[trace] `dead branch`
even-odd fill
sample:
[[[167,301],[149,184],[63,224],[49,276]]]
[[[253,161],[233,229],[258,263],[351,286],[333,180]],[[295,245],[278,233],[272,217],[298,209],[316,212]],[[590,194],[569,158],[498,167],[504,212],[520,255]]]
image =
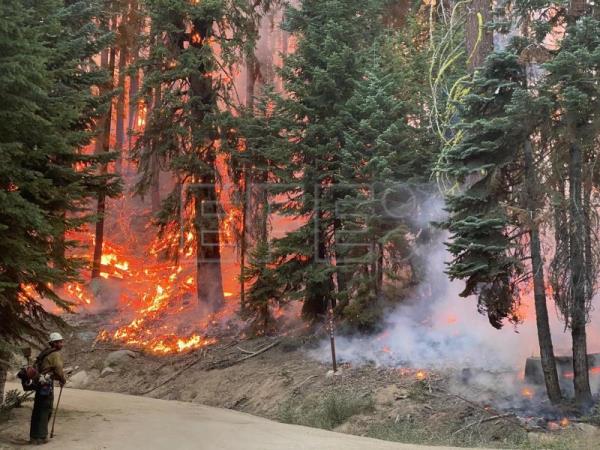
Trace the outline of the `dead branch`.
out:
[[[238,346],[235,347],[241,352],[247,354],[253,354],[256,352],[249,351],[242,348]]]
[[[472,426],[479,425],[483,424],[483,423],[492,421],[505,418],[512,416],[514,417],[514,414],[510,413],[506,413],[508,414],[496,415],[491,417],[483,418],[478,421],[472,422],[456,431],[451,434],[455,435],[472,427]]]
[[[312,375],[308,377],[307,378],[292,389],[293,392],[297,392],[301,386],[302,386],[310,380],[317,377],[317,375]]]
[[[241,358],[234,363],[236,364],[259,355],[265,352],[274,347],[280,343],[280,341],[277,341],[273,343],[265,347],[264,347],[249,355]]]
[[[245,356],[234,361],[224,360],[218,361],[211,364],[207,368],[207,370],[210,370],[218,368],[224,368],[232,366],[240,363],[254,357],[259,355],[269,350],[279,344],[282,341],[277,341],[264,347],[252,353]]]
[[[454,397],[459,399],[488,414],[492,414],[494,418],[502,418],[526,430],[528,428],[522,424],[515,418],[514,419],[514,414],[505,414],[503,415],[496,411],[491,408],[485,407],[464,397],[460,395],[449,392],[443,389],[440,389],[440,392],[444,393],[445,395]],[[507,419],[512,415],[513,420]]]
[[[186,365],[181,369],[166,379],[150,389],[145,391],[139,392],[135,395],[145,395],[152,392],[170,382],[181,375],[181,374],[197,364],[202,361],[202,357],[206,354],[204,352],[200,352],[199,358]]]

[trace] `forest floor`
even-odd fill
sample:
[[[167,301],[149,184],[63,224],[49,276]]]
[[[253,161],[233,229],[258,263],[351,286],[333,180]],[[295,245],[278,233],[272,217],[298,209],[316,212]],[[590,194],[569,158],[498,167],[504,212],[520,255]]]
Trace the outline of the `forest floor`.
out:
[[[101,317],[87,320],[80,320],[66,341],[67,345],[63,351],[66,365],[72,371],[70,387],[128,394],[195,403],[243,412],[281,422],[331,430],[344,433],[406,443],[468,447],[585,450],[600,447],[600,428],[574,420],[561,424],[543,419],[536,422],[507,410],[498,409],[473,393],[455,387],[456,373],[442,372],[343,364],[337,374],[332,374],[329,367],[311,358],[307,353],[320,341],[313,336],[295,337],[269,337],[247,340],[223,337],[214,345],[184,354],[160,356],[124,348],[109,342],[95,342],[95,332],[99,329]]]

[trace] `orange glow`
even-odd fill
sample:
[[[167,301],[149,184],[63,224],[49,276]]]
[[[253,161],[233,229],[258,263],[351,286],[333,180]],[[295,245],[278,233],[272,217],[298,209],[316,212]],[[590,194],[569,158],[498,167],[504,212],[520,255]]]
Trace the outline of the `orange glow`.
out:
[[[420,370],[416,372],[415,377],[418,381],[422,381],[426,379],[427,377],[427,373],[424,371]]]
[[[521,390],[521,392],[522,396],[526,398],[531,399],[533,398],[535,393],[534,392],[532,389],[526,387]]]
[[[570,425],[570,420],[566,417],[562,419],[561,420],[559,423],[561,427],[566,427]]]
[[[458,317],[457,317],[454,315],[449,315],[446,319],[446,323],[449,324],[456,324],[458,321]]]
[[[196,32],[192,34],[191,38],[191,42],[195,44],[201,44],[203,40],[201,35],[197,32]]]

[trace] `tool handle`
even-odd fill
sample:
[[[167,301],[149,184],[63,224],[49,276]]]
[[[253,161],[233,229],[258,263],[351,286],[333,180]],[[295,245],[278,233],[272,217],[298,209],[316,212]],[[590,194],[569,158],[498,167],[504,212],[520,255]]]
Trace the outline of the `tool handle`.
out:
[[[63,389],[63,388],[62,384],[60,387],[59,396],[58,398],[56,407],[54,412],[53,421],[51,429],[50,438],[53,438],[54,434],[55,423],[58,410],[62,393]]]

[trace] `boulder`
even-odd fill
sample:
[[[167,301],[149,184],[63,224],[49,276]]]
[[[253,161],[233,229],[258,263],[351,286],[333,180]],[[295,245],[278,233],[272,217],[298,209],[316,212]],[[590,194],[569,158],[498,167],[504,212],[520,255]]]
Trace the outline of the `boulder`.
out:
[[[85,371],[80,371],[72,376],[68,381],[68,386],[72,388],[79,389],[83,388],[89,384],[90,380],[90,375]]]
[[[104,367],[117,367],[124,364],[137,357],[137,355],[135,352],[128,350],[120,350],[109,353],[104,362]]]
[[[106,367],[101,371],[100,376],[100,377],[104,377],[115,373],[117,372],[111,367]]]

